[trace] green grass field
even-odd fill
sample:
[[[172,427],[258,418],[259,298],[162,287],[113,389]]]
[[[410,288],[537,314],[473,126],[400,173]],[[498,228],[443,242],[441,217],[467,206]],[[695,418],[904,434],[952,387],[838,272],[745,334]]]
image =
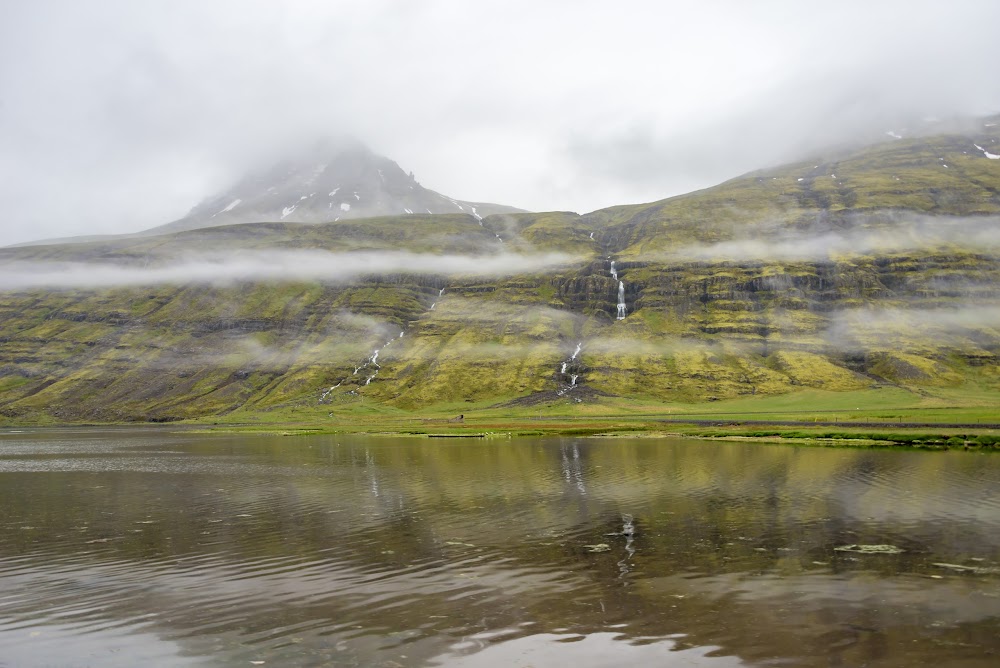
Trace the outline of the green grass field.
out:
[[[613,435],[649,436],[674,435],[720,438],[746,438],[829,445],[869,445],[942,448],[949,447],[1000,449],[1000,429],[996,429],[1000,396],[995,391],[972,387],[942,389],[930,397],[894,388],[845,392],[805,390],[796,394],[696,404],[665,404],[608,398],[598,401],[575,402],[571,396],[529,407],[465,402],[440,404],[411,412],[359,398],[334,404],[289,407],[265,412],[235,412],[223,417],[208,418],[192,422],[214,430],[289,433],[370,433],[427,436],[439,435],[501,437],[523,435],[578,436]],[[794,425],[762,426],[755,421],[795,422]],[[922,423],[941,424],[929,428]]]

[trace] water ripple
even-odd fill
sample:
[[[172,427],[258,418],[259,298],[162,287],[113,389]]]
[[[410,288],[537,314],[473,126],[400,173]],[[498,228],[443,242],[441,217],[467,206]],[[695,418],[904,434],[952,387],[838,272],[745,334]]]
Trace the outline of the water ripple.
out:
[[[86,660],[97,665],[126,665],[109,648],[164,665],[265,661],[267,665],[513,665],[517,662],[717,666],[782,661],[817,667],[836,654],[844,665],[863,665],[880,651],[873,634],[896,638],[896,646],[919,646],[928,664],[962,660],[971,665],[1000,648],[990,623],[1000,616],[995,590],[1000,569],[1000,461],[958,453],[819,450],[705,442],[555,439],[442,445],[395,439],[198,437],[131,431],[123,439],[103,432],[91,437],[0,434],[0,660],[27,666]],[[845,543],[891,543],[905,550],[892,556],[836,552]]]

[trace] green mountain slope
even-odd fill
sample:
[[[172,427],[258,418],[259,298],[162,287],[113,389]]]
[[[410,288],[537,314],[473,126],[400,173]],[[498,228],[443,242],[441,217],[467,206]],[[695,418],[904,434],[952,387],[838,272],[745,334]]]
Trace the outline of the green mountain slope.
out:
[[[246,224],[89,243],[0,249],[0,267],[20,276],[42,266],[84,283],[112,266],[135,272],[93,288],[23,284],[0,293],[0,415],[15,421],[159,420],[296,409],[322,414],[359,401],[407,409],[469,401],[477,405],[593,404],[627,398],[657,402],[695,402],[790,393],[817,388],[833,390],[896,388],[921,398],[962,391],[985,402],[1000,400],[1000,158],[1000,135],[994,118],[965,133],[890,141],[744,176],[702,191],[649,204],[616,207],[588,214],[412,215],[312,224]],[[343,275],[270,275],[268,253],[337,265],[367,253],[406,252],[397,262]],[[265,280],[247,272],[213,282],[177,275],[149,284],[141,272],[180,266],[205,254],[256,261]],[[625,318],[618,320],[619,287],[624,297]],[[571,259],[539,261],[557,252]]]

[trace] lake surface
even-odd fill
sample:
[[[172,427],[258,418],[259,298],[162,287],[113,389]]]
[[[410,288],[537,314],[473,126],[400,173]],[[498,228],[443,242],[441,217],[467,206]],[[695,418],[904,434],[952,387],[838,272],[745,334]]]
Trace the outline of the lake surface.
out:
[[[976,453],[829,449],[668,439],[511,439],[479,440],[312,436],[289,437],[210,435],[149,429],[0,431],[0,667],[18,666],[558,666],[1000,666],[1000,456]]]

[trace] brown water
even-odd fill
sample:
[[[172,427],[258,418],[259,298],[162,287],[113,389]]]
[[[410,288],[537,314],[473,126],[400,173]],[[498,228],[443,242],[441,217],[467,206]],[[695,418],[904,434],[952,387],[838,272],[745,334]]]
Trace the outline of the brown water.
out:
[[[159,430],[0,432],[0,666],[563,666],[1000,666],[1000,457],[982,454],[819,449],[681,440],[565,439],[449,440],[339,437],[204,436]],[[903,552],[871,554],[835,550],[849,544],[893,545]]]

